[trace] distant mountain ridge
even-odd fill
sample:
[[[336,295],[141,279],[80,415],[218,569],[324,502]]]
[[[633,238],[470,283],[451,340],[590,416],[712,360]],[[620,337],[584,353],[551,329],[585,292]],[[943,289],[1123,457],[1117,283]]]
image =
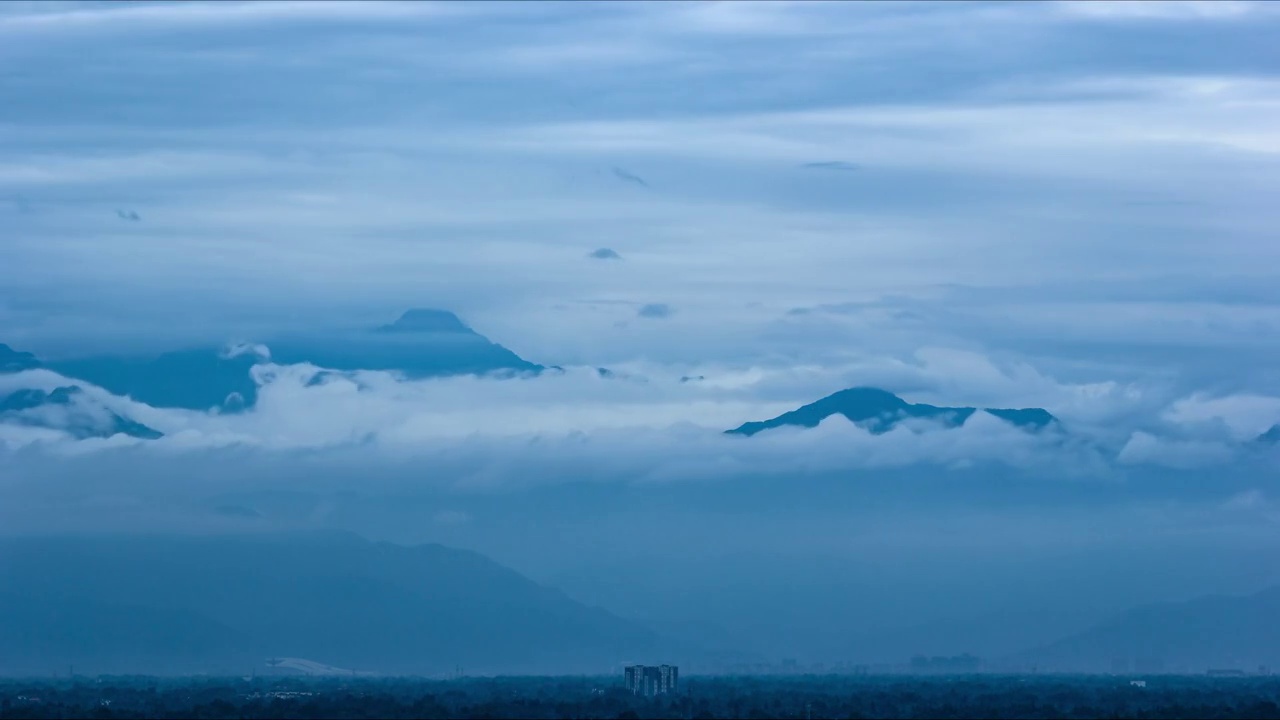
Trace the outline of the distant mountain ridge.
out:
[[[214,536],[112,536],[0,538],[0,674],[44,672],[71,663],[85,672],[136,673],[241,672],[268,657],[296,657],[338,667],[397,674],[447,672],[461,664],[474,672],[612,672],[616,663],[654,650],[659,640],[650,630],[566,597],[478,554],[437,545],[404,546],[371,542],[347,533],[315,533]]]
[[[41,367],[39,360],[31,353],[17,351],[6,344],[0,342],[0,373],[11,373],[34,369]]]
[[[838,414],[874,434],[881,434],[889,431],[906,419],[920,418],[938,422],[949,428],[959,427],[980,410],[1026,430],[1037,431],[1059,423],[1053,415],[1041,408],[1010,409],[962,407],[939,407],[926,404],[909,403],[890,392],[873,387],[854,387],[834,393],[812,403],[765,421],[748,422],[725,433],[750,436],[769,429],[786,426],[816,427],[826,418]]]
[[[49,392],[33,388],[18,389],[0,398],[0,422],[59,430],[70,434],[78,439],[93,437],[111,437],[118,434],[144,439],[158,439],[164,435],[160,432],[116,413],[95,403],[77,386],[61,386]]]
[[[476,332],[450,311],[412,308],[391,324],[360,331],[319,336],[288,336],[269,341],[270,358],[253,351],[229,352],[223,347],[205,347],[168,352],[149,357],[101,355],[42,363],[32,354],[0,345],[0,372],[8,373],[44,367],[65,376],[96,385],[116,394],[156,407],[235,411],[254,406],[259,390],[252,374],[253,366],[270,361],[280,364],[308,363],[326,369],[344,371],[367,370],[395,371],[416,378],[472,374],[541,372],[545,367],[528,361]]]
[[[1013,660],[1020,664],[1055,670],[1098,672],[1120,665],[1135,671],[1201,673],[1211,668],[1236,669],[1252,671],[1259,666],[1280,666],[1280,587],[1272,587],[1247,596],[1207,596],[1183,602],[1156,603],[1131,609],[1080,633],[1020,654]]]

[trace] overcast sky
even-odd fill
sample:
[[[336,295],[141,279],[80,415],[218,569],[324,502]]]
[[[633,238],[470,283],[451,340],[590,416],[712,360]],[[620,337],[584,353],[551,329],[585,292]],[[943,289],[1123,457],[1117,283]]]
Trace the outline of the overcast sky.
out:
[[[2,516],[13,525],[103,519],[102,505],[190,522],[144,483],[182,477],[206,494],[234,488],[496,488],[584,480],[621,484],[901,469],[919,463],[961,471],[997,465],[1035,481],[1133,483],[1144,504],[1196,498],[1196,508],[1145,515],[1113,496],[1114,528],[1247,527],[1274,542],[1280,509],[1275,459],[1241,449],[1280,418],[1280,3],[1214,2],[870,3],[667,2],[647,3],[7,3],[0,6],[0,342],[50,358],[106,350],[128,354],[387,323],[408,307],[445,307],[524,358],[567,370],[521,381],[466,378],[410,382],[376,372],[314,385],[309,368],[264,369],[259,407],[238,416],[155,409],[87,387],[93,400],[167,434],[142,450],[123,438],[66,443],[56,431],[0,426]],[[815,430],[724,439],[721,430],[774,415],[850,385],[876,385],[933,404],[1047,408],[1066,423],[1067,436],[1032,436],[981,417],[957,431],[871,435],[837,419]],[[447,502],[414,529],[465,526],[484,512]],[[65,385],[67,380],[43,370],[0,379],[0,391]],[[1026,528],[1068,527],[1008,512],[1003,539]],[[496,536],[476,530],[467,543],[493,549]]]
[[[639,358],[691,362],[850,351],[907,352],[927,343],[1124,362],[1172,348],[1236,352],[1255,374],[1280,337],[1276,284],[1280,117],[1280,9],[1266,3],[537,3],[382,4],[376,3],[36,3],[0,7],[0,314],[9,344],[53,352],[77,343],[149,346],[261,333],[284,325],[380,322],[410,306],[446,306],[523,355],[548,363],[603,363]],[[590,257],[604,247],[622,259]]]
[[[1280,450],[1252,442],[1280,419],[1280,2],[1144,2],[168,3],[0,3],[0,342],[51,359],[98,352],[141,353],[366,328],[388,323],[409,307],[443,307],[527,360],[565,369],[519,379],[459,377],[411,381],[380,371],[316,379],[316,367],[260,365],[258,405],[239,415],[156,408],[87,385],[72,405],[38,412],[127,417],[165,433],[161,440],[73,439],[58,430],[0,422],[0,533],[118,530],[224,531],[334,527],[401,542],[437,541],[477,550],[594,603],[660,624],[684,620],[754,638],[766,626],[768,652],[819,652],[833,633],[1037,609],[1011,644],[1070,629],[1042,613],[1106,613],[1140,602],[1255,590],[1280,580]],[[980,413],[958,430],[908,424],[876,436],[841,419],[744,438],[721,433],[859,384],[886,388],[916,403],[1049,409],[1062,427],[1032,435]],[[38,369],[0,376],[0,394],[76,382]]]

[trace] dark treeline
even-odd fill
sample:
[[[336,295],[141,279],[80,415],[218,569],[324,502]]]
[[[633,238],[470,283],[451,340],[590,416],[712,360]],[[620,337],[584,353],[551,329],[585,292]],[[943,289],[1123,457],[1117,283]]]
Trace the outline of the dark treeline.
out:
[[[192,678],[172,679],[117,677],[40,680],[0,680],[0,718],[582,718],[1280,718],[1280,677],[1223,678],[1151,676],[1144,687],[1133,686],[1127,677],[1077,676],[969,676],[933,677],[694,677],[685,679],[678,695],[653,699],[632,696],[620,686],[620,678],[477,678],[443,681],[403,678]]]

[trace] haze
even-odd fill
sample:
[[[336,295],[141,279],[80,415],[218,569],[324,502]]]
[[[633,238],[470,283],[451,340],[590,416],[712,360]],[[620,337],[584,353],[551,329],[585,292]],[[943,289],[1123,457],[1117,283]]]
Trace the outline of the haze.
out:
[[[607,671],[646,652],[708,672],[743,663],[902,663],[912,656],[974,654],[992,663],[1102,670],[1119,657],[1182,670],[1276,664],[1280,576],[1280,242],[1280,5],[1221,2],[733,3],[10,3],[0,6],[0,565],[12,652],[0,672],[40,672],[77,661],[109,671],[215,671],[276,654],[377,672],[441,672],[463,661],[492,672]],[[49,601],[85,623],[53,640],[16,628]],[[847,388],[878,388],[900,399],[848,394],[748,437],[724,431],[782,416]],[[1213,647],[1177,635],[1178,619],[1237,617]],[[373,614],[387,625],[360,638],[317,630]],[[154,629],[154,639],[104,640],[94,623]],[[199,568],[235,576],[232,608]],[[269,556],[296,576],[244,570]],[[1218,595],[1260,610],[1220,612]],[[215,640],[227,627],[255,641]],[[414,608],[429,594],[434,621]]]

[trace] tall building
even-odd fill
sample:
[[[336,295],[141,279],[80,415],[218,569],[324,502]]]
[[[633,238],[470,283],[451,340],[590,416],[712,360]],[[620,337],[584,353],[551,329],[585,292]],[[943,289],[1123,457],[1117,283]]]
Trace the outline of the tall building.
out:
[[[674,694],[678,692],[678,666],[664,664],[659,666],[634,665],[625,667],[624,672],[624,677],[626,688],[634,694],[650,697],[663,694]]]

